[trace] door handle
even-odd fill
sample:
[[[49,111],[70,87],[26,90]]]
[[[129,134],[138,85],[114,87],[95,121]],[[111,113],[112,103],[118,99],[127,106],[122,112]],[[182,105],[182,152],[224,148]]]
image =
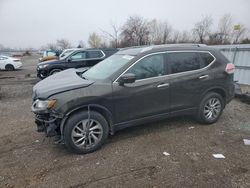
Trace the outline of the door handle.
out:
[[[206,79],[210,76],[208,75],[203,75],[198,78],[200,79]]]
[[[160,84],[156,87],[158,88],[167,87],[169,87],[169,83],[162,83],[164,84]]]

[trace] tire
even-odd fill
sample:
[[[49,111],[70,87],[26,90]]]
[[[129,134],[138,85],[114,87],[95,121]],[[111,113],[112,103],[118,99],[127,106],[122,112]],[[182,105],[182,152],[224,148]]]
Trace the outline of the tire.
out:
[[[109,131],[109,127],[107,122],[106,120],[100,113],[93,111],[90,112],[90,124],[88,124],[88,112],[86,111],[82,111],[72,115],[68,120],[65,125],[64,134],[64,138],[65,144],[68,150],[75,153],[80,154],[84,154],[93,152],[100,148],[104,143],[108,136]],[[88,130],[88,125],[90,125],[89,129]]]
[[[49,73],[49,75],[52,75],[62,71],[61,69],[52,69]]]
[[[15,69],[13,65],[9,64],[8,63],[5,67],[5,70],[10,71],[14,71]]]
[[[221,95],[217,93],[213,92],[209,92],[211,93],[206,94],[201,101],[199,106],[197,116],[196,118],[199,123],[206,124],[211,124],[217,122],[223,111],[224,107],[224,101]]]

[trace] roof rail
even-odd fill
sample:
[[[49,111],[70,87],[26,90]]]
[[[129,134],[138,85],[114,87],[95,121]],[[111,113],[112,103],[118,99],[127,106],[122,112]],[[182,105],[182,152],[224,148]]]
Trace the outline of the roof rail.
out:
[[[139,46],[133,46],[121,48],[120,51],[125,50],[137,48],[141,48],[145,47],[156,46],[154,45],[143,45]]]
[[[176,46],[192,46],[201,47],[208,46],[206,44],[202,44],[192,43],[172,43],[174,44],[169,44],[155,45],[155,47],[161,47]]]
[[[154,45],[155,44],[150,45],[134,46],[121,48],[121,50],[125,50],[133,48],[145,48],[149,47],[156,48],[164,47],[179,46],[190,46],[203,47],[207,46],[206,44],[190,43],[174,43],[170,44],[166,44]]]

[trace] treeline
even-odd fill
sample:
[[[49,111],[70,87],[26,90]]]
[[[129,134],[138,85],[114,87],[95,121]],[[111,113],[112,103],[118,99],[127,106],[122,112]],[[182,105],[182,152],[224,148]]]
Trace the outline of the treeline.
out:
[[[214,25],[214,20],[210,16],[206,16],[202,17],[200,21],[196,22],[191,30],[185,30],[183,31],[177,30],[170,24],[166,21],[160,21],[155,19],[151,20],[148,20],[140,16],[131,16],[120,26],[113,24],[110,25],[110,31],[106,31],[101,29],[97,32],[90,33],[88,38],[87,45],[83,41],[79,41],[78,47],[90,47],[95,48],[106,47],[119,48],[133,46],[149,45],[153,44],[158,45],[158,44],[177,43],[198,43],[212,45],[229,44],[250,43],[249,30],[245,25],[239,24],[241,28],[234,29],[235,22],[230,14],[226,14],[220,18],[217,26]],[[65,49],[73,46],[66,39],[61,39],[54,43],[47,44],[47,48],[53,49],[56,48]]]
[[[234,22],[232,17],[230,14],[226,14],[219,19],[218,27],[213,27],[214,20],[209,16],[202,17],[202,19],[196,23],[194,25],[193,29],[189,30],[180,31],[173,28],[173,26],[166,21],[160,21],[155,19],[149,20],[139,16],[130,16],[123,25],[120,27],[111,24],[112,32],[108,32],[101,29],[98,33],[94,32],[89,35],[88,42],[89,47],[120,47],[135,46],[155,44],[178,43],[199,43],[211,45],[228,44],[235,43],[233,44],[244,43],[250,43],[249,33],[249,29],[242,24],[241,23],[239,28],[235,28],[239,30],[234,30]]]

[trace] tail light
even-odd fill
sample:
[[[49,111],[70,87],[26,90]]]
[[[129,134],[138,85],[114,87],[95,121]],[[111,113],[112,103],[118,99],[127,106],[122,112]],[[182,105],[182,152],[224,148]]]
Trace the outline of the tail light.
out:
[[[21,60],[18,59],[14,60],[14,62],[21,62],[19,61]]]
[[[225,72],[229,74],[233,74],[235,69],[235,67],[233,63],[228,63],[226,67]]]

